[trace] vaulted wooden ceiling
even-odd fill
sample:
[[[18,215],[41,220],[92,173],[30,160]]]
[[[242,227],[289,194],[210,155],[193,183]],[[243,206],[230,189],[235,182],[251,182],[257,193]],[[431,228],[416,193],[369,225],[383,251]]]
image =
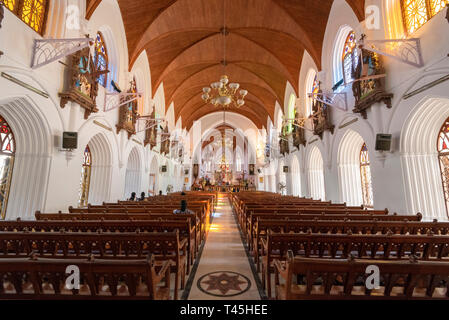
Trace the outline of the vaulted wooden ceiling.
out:
[[[173,101],[175,106],[175,120],[182,116],[184,127],[190,128],[194,121],[218,109],[201,101],[201,89],[218,80],[221,75],[225,73],[229,76],[231,82],[236,82],[249,91],[245,106],[235,111],[249,118],[260,128],[266,124],[267,117],[274,118],[274,109],[276,100],[283,106],[285,87],[288,80],[297,91],[301,63],[304,50],[308,52],[321,70],[321,49],[328,18],[333,0],[135,0],[118,0],[127,36],[130,69],[142,51],[146,50],[150,64],[153,93],[163,82],[167,108]],[[360,20],[364,20],[364,8],[365,0],[346,0]],[[101,0],[87,0],[86,18],[90,18]],[[221,32],[224,24],[224,4],[226,9],[226,36]],[[224,37],[226,37],[226,66],[224,66]]]

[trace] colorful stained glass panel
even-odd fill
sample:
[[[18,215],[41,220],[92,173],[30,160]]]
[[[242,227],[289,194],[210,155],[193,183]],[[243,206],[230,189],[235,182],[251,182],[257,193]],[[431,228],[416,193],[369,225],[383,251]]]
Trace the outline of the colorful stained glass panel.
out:
[[[437,150],[439,155],[439,159],[441,175],[444,197],[445,197],[446,209],[449,217],[449,117],[443,125],[440,131],[437,142]]]
[[[364,143],[360,152],[360,169],[361,177],[363,205],[368,208],[373,208],[373,196],[372,183],[370,167],[369,155],[367,146]]]

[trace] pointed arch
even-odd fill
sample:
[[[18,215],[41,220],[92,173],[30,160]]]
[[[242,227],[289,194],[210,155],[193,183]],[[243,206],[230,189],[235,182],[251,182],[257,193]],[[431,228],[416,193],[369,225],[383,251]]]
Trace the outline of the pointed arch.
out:
[[[137,195],[140,196],[141,188],[141,158],[139,152],[135,146],[131,151],[128,158],[126,171],[125,176],[124,200],[128,198],[132,192],[136,192]]]
[[[313,199],[325,201],[325,193],[324,170],[324,164],[321,152],[317,146],[313,146],[309,152],[308,165],[309,192]]]

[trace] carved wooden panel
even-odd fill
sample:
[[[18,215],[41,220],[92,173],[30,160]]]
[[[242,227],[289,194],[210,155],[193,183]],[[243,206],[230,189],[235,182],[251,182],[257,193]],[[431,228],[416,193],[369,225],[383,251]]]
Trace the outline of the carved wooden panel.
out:
[[[329,131],[333,134],[335,126],[331,124],[329,106],[315,99],[312,106],[312,113],[313,133],[318,136],[322,139],[324,131]],[[322,93],[322,89],[319,89],[318,93]]]
[[[144,146],[146,146],[150,143],[150,150],[152,150],[157,144],[157,125],[155,119],[155,112],[153,109],[150,119],[146,121],[146,127],[149,128],[145,131],[145,135]]]
[[[136,134],[136,125],[138,113],[137,114],[138,108],[138,103],[136,99],[127,103],[119,107],[119,113],[118,124],[116,125],[117,131],[117,135],[121,130],[125,130],[128,134],[128,140],[134,134]],[[130,84],[130,88],[126,93],[132,93],[137,94],[136,82],[134,78]],[[131,95],[124,98],[119,102],[123,103],[128,100],[135,99],[136,96]]]
[[[168,155],[170,151],[170,138],[168,130],[168,126],[167,125],[163,131],[161,143],[160,153]]]
[[[377,54],[368,50],[362,49],[362,53],[360,60],[354,73],[354,79],[358,80],[359,79],[369,77],[366,79],[353,82],[352,88],[355,100],[355,106],[353,110],[354,113],[360,113],[365,120],[367,117],[367,109],[377,102],[384,102],[388,109],[392,107],[391,101],[393,97],[393,94],[387,93],[384,86],[385,84],[384,78],[369,78],[371,76],[380,75],[384,73],[381,57]]]
[[[299,127],[299,117],[300,117],[299,113],[296,113],[292,134],[293,140],[293,146],[299,149],[301,144],[304,146],[306,146],[305,130],[301,127]]]
[[[84,118],[87,119],[91,113],[95,113],[99,111],[96,106],[96,99],[98,92],[98,84],[96,80],[97,75],[97,71],[92,69],[94,65],[89,53],[89,48],[87,47],[73,54],[68,57],[68,66],[66,70],[64,90],[58,95],[61,99],[59,107],[64,108],[67,102],[71,101],[79,104],[83,108],[85,109]]]

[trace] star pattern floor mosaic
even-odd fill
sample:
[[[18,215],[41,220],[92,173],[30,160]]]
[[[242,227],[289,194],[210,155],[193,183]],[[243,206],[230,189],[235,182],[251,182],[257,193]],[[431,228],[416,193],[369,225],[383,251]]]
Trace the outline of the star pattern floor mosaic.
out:
[[[239,273],[227,271],[218,271],[216,272],[212,272],[202,276],[197,283],[197,287],[203,292],[210,295],[220,297],[227,297],[236,296],[241,294],[247,291],[251,288],[251,281],[245,276]]]

